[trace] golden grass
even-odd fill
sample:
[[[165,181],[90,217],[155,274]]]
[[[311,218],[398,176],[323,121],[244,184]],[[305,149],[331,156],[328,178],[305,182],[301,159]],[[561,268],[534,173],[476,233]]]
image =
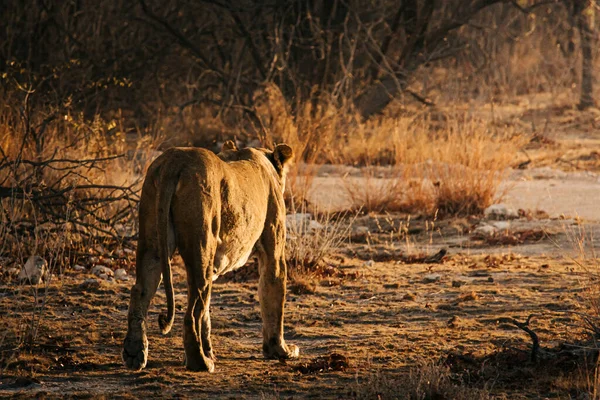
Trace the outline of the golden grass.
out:
[[[18,255],[21,260],[31,254],[53,254],[51,243],[59,231],[68,237],[69,246],[84,250],[86,246],[93,246],[106,233],[114,237],[133,233],[134,223],[135,202],[141,187],[143,172],[151,160],[149,154],[155,144],[152,136],[126,135],[122,120],[104,121],[98,116],[89,121],[81,114],[72,112],[68,109],[49,118],[54,112],[50,107],[23,107],[29,110],[26,115],[19,114],[16,99],[8,97],[0,106],[0,185],[4,190],[0,205],[1,240],[3,244],[0,249],[1,254]],[[126,234],[124,224],[129,224]]]
[[[431,214],[456,215],[479,214],[496,199],[498,186],[507,168],[514,162],[516,153],[524,143],[523,137],[512,127],[497,128],[491,121],[474,117],[463,111],[455,111],[434,113],[417,109],[399,116],[386,115],[365,123],[351,113],[341,111],[329,101],[317,106],[307,103],[297,106],[294,115],[286,105],[277,87],[268,86],[259,98],[258,112],[264,133],[262,140],[269,146],[278,141],[286,142],[295,150],[297,161],[288,178],[288,195],[299,204],[310,197],[319,164],[328,163],[361,166],[361,178],[347,177],[344,181],[344,190],[354,209],[361,208],[366,211],[401,211]]]

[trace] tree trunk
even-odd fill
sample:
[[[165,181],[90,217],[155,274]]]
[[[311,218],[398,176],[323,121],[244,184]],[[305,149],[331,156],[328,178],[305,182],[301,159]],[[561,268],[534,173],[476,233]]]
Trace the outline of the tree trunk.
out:
[[[578,26],[580,37],[582,56],[581,86],[580,99],[578,107],[582,110],[594,106],[593,87],[593,81],[594,77],[593,70],[593,49],[595,36],[594,33],[594,8],[591,0],[586,0],[580,10],[578,16]]]
[[[381,112],[398,94],[405,90],[407,81],[402,78],[399,79],[392,76],[387,76],[368,88],[364,93],[355,100],[355,105],[357,110],[361,117],[365,120],[376,114]]]

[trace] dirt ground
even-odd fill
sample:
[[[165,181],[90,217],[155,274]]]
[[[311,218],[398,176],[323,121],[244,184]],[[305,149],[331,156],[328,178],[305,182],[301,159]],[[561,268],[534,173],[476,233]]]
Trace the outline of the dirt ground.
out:
[[[457,369],[474,368],[478,374],[470,384],[480,388],[492,386],[491,393],[512,398],[563,398],[578,387],[561,384],[562,378],[581,374],[579,360],[570,352],[562,367],[550,374],[542,373],[546,361],[529,364],[530,340],[528,335],[508,320],[523,322],[532,314],[531,328],[539,337],[541,347],[550,353],[565,343],[577,344],[576,339],[584,337],[578,312],[586,310],[587,273],[575,263],[556,256],[524,257],[507,252],[503,255],[488,256],[454,253],[441,264],[408,264],[393,262],[364,262],[354,258],[341,258],[337,274],[321,280],[313,294],[289,294],[286,312],[286,340],[301,346],[301,360],[292,362],[264,361],[261,354],[260,319],[256,281],[219,283],[215,285],[212,303],[213,335],[218,361],[215,374],[188,373],[183,366],[182,325],[182,307],[185,299],[184,270],[176,267],[177,319],[172,333],[163,338],[157,328],[157,318],[165,303],[162,289],[150,311],[150,353],[148,367],[139,374],[126,370],[119,359],[126,326],[126,316],[130,283],[101,282],[97,287],[82,283],[82,276],[70,272],[50,288],[37,341],[30,352],[20,352],[7,361],[0,384],[0,395],[20,397],[123,397],[258,398],[278,395],[282,398],[354,398],[361,390],[361,382],[376,371],[397,371],[400,375],[426,359],[452,365],[452,357],[469,360],[467,366],[457,365]],[[27,323],[34,303],[30,290],[3,286],[0,293],[0,308],[22,312],[22,316],[11,313],[2,318],[9,332],[19,331],[19,324]],[[298,368],[317,357],[334,353],[345,356],[348,367],[338,371],[299,372]],[[495,361],[494,356],[511,353],[509,359]]]
[[[178,260],[174,267],[177,310],[173,332],[161,337],[158,327],[158,315],[166,306],[162,286],[149,312],[149,363],[141,373],[125,369],[119,357],[125,333],[129,291],[133,283],[92,279],[88,271],[67,270],[62,276],[54,276],[46,292],[0,281],[0,397],[31,398],[285,398],[410,398],[418,385],[433,385],[419,373],[428,365],[447,374],[446,385],[477,391],[462,398],[477,398],[474,393],[495,398],[588,398],[590,372],[594,369],[597,352],[589,340],[589,330],[596,325],[593,317],[598,261],[592,256],[599,245],[593,238],[599,233],[600,164],[590,144],[600,141],[595,113],[578,128],[573,128],[569,110],[560,110],[544,145],[514,157],[531,161],[524,170],[514,169],[505,183],[507,204],[524,211],[494,238],[479,237],[472,232],[483,222],[478,218],[454,219],[434,222],[416,218],[407,226],[405,215],[362,215],[353,222],[351,242],[327,258],[327,272],[307,278],[314,286],[291,285],[286,304],[286,340],[300,346],[301,358],[296,361],[264,361],[261,352],[261,328],[256,276],[216,282],[212,298],[213,342],[218,359],[215,374],[187,372],[183,366],[182,318],[186,295],[185,272]],[[24,334],[34,322],[39,324],[36,340],[30,346]],[[328,173],[317,178],[334,189],[335,177]],[[527,125],[536,119],[535,110],[518,117]],[[456,398],[437,390],[422,398]],[[427,259],[442,249],[448,250],[446,255]],[[541,348],[532,351],[535,336]],[[407,227],[400,236],[399,226]]]

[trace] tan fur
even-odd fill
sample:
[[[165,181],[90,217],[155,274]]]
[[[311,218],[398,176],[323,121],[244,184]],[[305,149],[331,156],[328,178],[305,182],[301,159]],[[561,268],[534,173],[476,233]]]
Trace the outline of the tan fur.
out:
[[[268,358],[289,358],[298,356],[298,347],[285,344],[283,333],[286,276],[285,247],[285,209],[283,195],[286,168],[293,156],[291,148],[285,144],[276,146],[274,151],[246,148],[239,151],[233,142],[227,141],[218,156],[206,150],[194,148],[174,148],[166,151],[151,164],[143,186],[139,212],[140,229],[136,264],[136,282],[132,289],[128,317],[128,331],[124,342],[123,359],[128,368],[140,370],[146,365],[148,352],[147,327],[146,321],[148,308],[161,280],[162,274],[167,300],[167,314],[159,317],[160,330],[165,334],[170,331],[174,317],[174,298],[170,260],[174,250],[178,249],[186,265],[188,288],[188,302],[184,320],[185,366],[194,371],[213,371],[215,358],[211,345],[209,308],[212,282],[216,277],[244,265],[249,257],[254,255],[258,258],[260,275],[259,294],[263,324],[263,354]]]

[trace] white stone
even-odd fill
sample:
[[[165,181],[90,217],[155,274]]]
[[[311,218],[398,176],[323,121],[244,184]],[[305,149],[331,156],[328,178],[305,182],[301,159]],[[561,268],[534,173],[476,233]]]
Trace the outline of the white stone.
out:
[[[91,278],[84,280],[81,285],[83,287],[87,289],[94,289],[100,287],[101,283],[97,279]]]
[[[515,219],[519,218],[519,214],[515,209],[504,204],[495,204],[490,206],[484,210],[484,214],[487,219],[504,220],[511,219]]]
[[[373,260],[369,260],[364,263],[364,264],[366,267],[370,267],[373,266],[374,262]]]
[[[496,227],[485,223],[483,223],[476,227],[473,232],[474,235],[484,236],[485,237],[494,235],[498,230]]]
[[[370,232],[369,228],[366,226],[357,226],[353,228],[353,234],[358,235],[364,235]]]
[[[286,224],[289,225],[296,226],[304,224],[308,224],[312,219],[312,214],[308,213],[293,213],[295,214],[290,214],[286,215]]]
[[[502,231],[507,231],[510,227],[510,222],[506,221],[495,221],[489,224],[497,229],[497,230]]]
[[[92,267],[91,273],[103,279],[106,279],[114,275],[113,271],[109,268],[105,266],[101,265],[98,265],[93,268]]]
[[[18,278],[21,282],[28,282],[32,284],[37,284],[46,279],[47,273],[47,267],[48,265],[46,260],[39,256],[31,256],[27,261],[19,273]]]
[[[297,213],[293,214],[288,214],[286,217],[286,227],[288,232],[304,234],[304,233],[311,232],[318,230],[324,229],[324,225],[313,219],[312,214],[308,213]]]
[[[115,278],[116,280],[123,281],[128,281],[129,279],[129,277],[126,270],[121,268],[119,269],[118,269],[114,272]]]
[[[441,275],[439,274],[429,274],[424,276],[423,281],[425,283],[430,283],[439,282],[441,279]]]
[[[73,266],[73,270],[78,271],[84,271],[85,269],[85,267],[81,265],[80,265],[77,264]]]
[[[311,220],[308,225],[309,230],[313,231],[318,230],[322,230],[324,227],[325,226],[315,220]]]

